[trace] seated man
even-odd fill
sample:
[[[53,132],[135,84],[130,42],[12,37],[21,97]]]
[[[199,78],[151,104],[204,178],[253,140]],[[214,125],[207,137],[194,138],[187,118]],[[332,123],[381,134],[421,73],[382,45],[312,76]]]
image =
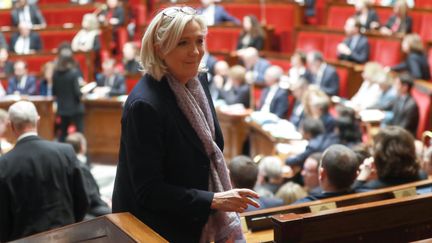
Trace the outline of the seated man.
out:
[[[305,77],[310,83],[316,85],[329,96],[338,95],[339,93],[339,77],[337,73],[335,68],[331,65],[326,63],[321,53],[316,51],[307,54],[307,62],[308,68],[310,72],[307,73]]]
[[[94,92],[102,95],[113,96],[117,96],[126,94],[126,86],[124,76],[116,72],[115,67],[115,63],[116,63],[114,59],[107,59],[102,63],[103,72],[97,75],[96,79],[97,85]]]
[[[253,189],[257,180],[258,173],[258,169],[256,164],[248,157],[244,156],[235,156],[231,161],[228,166],[230,172],[230,176],[233,188],[242,188]],[[257,200],[260,206],[259,208],[255,208],[249,205],[246,211],[251,211],[273,207],[282,206],[284,200],[276,198],[272,198],[260,196]]]
[[[75,153],[70,145],[44,140],[37,135],[37,127],[39,115],[34,104],[28,101],[18,101],[9,107],[9,117],[12,130],[17,142],[14,148],[0,158],[0,242],[11,241],[37,233],[60,227],[81,221],[84,217],[89,206],[81,171]]]
[[[28,1],[26,0],[19,0],[17,1],[16,1],[15,5],[11,12],[11,15],[13,26],[18,26],[22,23],[30,24],[30,28],[45,28],[47,24],[41,12],[37,6],[38,5],[28,3]]]
[[[248,83],[254,83],[263,84],[264,82],[264,76],[266,71],[271,65],[269,61],[259,56],[259,54],[258,50],[253,47],[247,47],[249,48],[242,49],[238,51],[237,52],[240,59],[244,65],[247,71],[247,79]]]
[[[13,94],[17,93],[23,95],[33,95],[37,94],[37,89],[36,78],[33,76],[27,74],[27,64],[23,61],[17,61],[14,65],[14,75],[9,79],[8,83],[7,94]]]
[[[369,59],[369,45],[367,37],[363,35],[360,31],[361,27],[361,23],[352,17],[347,19],[345,23],[345,27],[346,37],[344,41],[337,46],[338,58],[340,60],[345,60],[361,64],[366,63]]]
[[[295,97],[295,101],[292,113],[289,119],[290,122],[298,129],[300,128],[300,124],[301,124],[305,116],[304,108],[302,100],[303,96],[306,92],[308,90],[309,84],[308,80],[306,78],[302,77],[296,81],[291,83],[289,87],[293,96]]]
[[[267,87],[264,89],[260,98],[260,106],[259,111],[269,112],[275,114],[282,119],[286,118],[287,113],[289,105],[288,100],[288,94],[287,90],[283,89],[279,86],[279,81],[283,74],[283,70],[278,66],[271,66],[266,70],[264,80],[265,78],[265,83]]]
[[[330,146],[339,143],[339,139],[337,133],[326,133],[324,126],[321,120],[312,118],[305,118],[302,124],[301,131],[304,139],[308,140],[308,144],[303,152],[295,156],[290,157],[285,161],[287,166],[294,167],[298,167],[293,171],[298,171],[302,168],[305,161],[310,155],[316,152],[322,152]]]
[[[90,206],[86,215],[86,219],[89,219],[111,213],[111,209],[109,208],[108,204],[101,199],[101,196],[99,191],[99,187],[94,178],[90,170],[86,155],[87,147],[87,143],[85,138],[83,134],[76,132],[78,133],[69,134],[66,139],[66,143],[70,144],[73,147],[78,159],[80,160],[80,167],[83,177],[83,179],[87,194],[90,204]]]
[[[321,159],[322,155],[323,154],[319,152],[311,154],[305,161],[301,174],[303,179],[305,189],[309,192],[317,192],[321,190],[319,186],[318,169],[319,163]]]
[[[410,76],[406,75],[400,75],[396,80],[395,87],[398,93],[398,94],[393,107],[393,117],[389,124],[399,126],[409,131],[415,138],[417,131],[419,120],[419,111],[417,103],[411,95],[411,91],[414,84],[414,80]]]
[[[221,24],[225,22],[230,22],[236,24],[236,25],[240,25],[240,21],[236,18],[230,15],[222,6],[218,5],[215,4],[215,0],[201,0],[201,5],[203,6],[198,9],[198,10],[204,17],[208,26],[218,25]]]
[[[351,186],[356,179],[358,167],[358,162],[356,154],[349,148],[343,145],[333,145],[324,151],[319,167],[319,183],[322,191],[310,194],[305,198],[299,200],[295,203],[301,203],[324,199],[332,197],[344,195],[352,193]]]
[[[42,42],[40,37],[38,33],[31,30],[31,26],[27,23],[21,23],[18,27],[18,32],[13,33],[11,37],[9,48],[10,51],[15,53],[18,54],[31,54],[36,52],[42,50]]]

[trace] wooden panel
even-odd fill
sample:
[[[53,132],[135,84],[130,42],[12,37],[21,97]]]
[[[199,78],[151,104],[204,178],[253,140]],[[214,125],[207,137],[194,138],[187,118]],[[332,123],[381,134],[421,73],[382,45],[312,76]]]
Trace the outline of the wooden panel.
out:
[[[120,242],[124,243],[141,242],[148,242],[163,243],[168,242],[162,237],[129,213],[121,213],[117,214],[111,214],[87,221],[69,225],[61,228],[55,229],[14,241],[16,243],[33,243],[56,242],[70,242],[115,243]]]
[[[84,123],[85,121],[84,133],[87,139],[88,145],[88,152],[92,161],[104,163],[116,164],[118,160],[118,153],[120,145],[121,123],[122,103],[116,99],[103,99],[101,100],[84,100],[85,110],[85,114]]]
[[[229,161],[234,157],[238,155],[242,154],[242,149],[247,136],[248,131],[247,128],[245,120],[244,122],[245,117],[249,115],[251,111],[249,110],[242,114],[230,114],[217,110],[217,115],[224,138],[224,155],[225,159]]]
[[[40,116],[40,119],[38,125],[38,132],[40,136],[48,140],[54,140],[54,121],[55,117],[53,109],[53,102],[52,98],[47,97],[35,96],[30,96],[24,97],[24,96],[20,98],[23,100],[28,100],[32,101],[35,105],[38,112]],[[14,104],[17,101],[9,100],[0,100],[0,108],[1,108],[7,111],[10,105]],[[9,126],[5,135],[6,139],[10,142],[15,143],[15,138]]]

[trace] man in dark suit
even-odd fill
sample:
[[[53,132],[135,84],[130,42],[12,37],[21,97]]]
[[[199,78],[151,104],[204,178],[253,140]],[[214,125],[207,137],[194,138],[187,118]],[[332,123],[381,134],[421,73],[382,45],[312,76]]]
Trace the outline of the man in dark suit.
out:
[[[38,33],[31,30],[31,26],[29,24],[25,23],[20,23],[18,32],[13,33],[10,43],[9,50],[18,54],[29,54],[34,53],[41,50],[42,48],[42,42],[40,37]]]
[[[77,159],[71,146],[41,139],[37,134],[37,125],[39,116],[33,103],[26,101],[20,101],[9,107],[9,115],[12,131],[17,139],[17,143],[11,151],[0,157],[0,241],[9,241],[77,222],[83,219],[88,207],[88,201]]]
[[[103,73],[97,75],[96,81],[98,87],[95,88],[94,93],[104,93],[109,96],[117,96],[126,94],[126,87],[125,80],[124,76],[120,74],[115,71],[115,59],[108,59],[102,63],[102,67],[103,69]]]
[[[306,92],[309,86],[309,82],[305,77],[301,77],[296,81],[292,83],[291,82],[289,89],[291,90],[292,94],[295,98],[295,101],[292,113],[289,120],[298,130],[305,116],[304,107],[302,101],[303,94]]]
[[[221,24],[225,22],[229,22],[233,23],[237,25],[240,25],[240,21],[236,18],[232,16],[221,6],[215,4],[215,0],[201,0],[202,7],[200,7],[197,11],[205,17],[207,25],[211,26],[213,25],[217,25]]]
[[[260,104],[259,111],[269,112],[275,114],[280,118],[285,119],[287,114],[289,105],[288,100],[288,94],[287,90],[283,89],[279,86],[279,81],[283,74],[283,70],[278,66],[271,66],[266,70],[265,77],[265,82],[267,87],[264,89],[260,98]]]
[[[310,155],[316,152],[322,152],[330,146],[339,143],[339,139],[337,134],[333,133],[326,133],[324,126],[321,120],[312,118],[305,118],[302,124],[301,131],[304,139],[308,140],[308,144],[303,152],[295,156],[290,157],[286,160],[286,164],[291,167],[298,167],[293,171],[301,171],[298,169],[302,168],[305,161]]]
[[[249,84],[250,83],[255,83],[264,84],[264,76],[266,71],[271,65],[269,61],[259,56],[259,53],[257,49],[253,47],[250,47],[236,51],[239,56],[248,73],[246,78]]]
[[[356,179],[358,167],[358,160],[355,153],[349,148],[343,145],[332,145],[324,151],[319,167],[319,183],[322,190],[310,194],[305,198],[299,200],[294,203],[301,203],[324,199],[327,198],[344,195],[352,193],[351,186]]]
[[[311,71],[306,73],[305,78],[309,80],[309,82],[316,85],[329,96],[338,95],[339,93],[339,77],[336,71],[335,67],[325,62],[323,57],[321,53],[317,51],[308,53],[307,58],[308,69]]]
[[[393,117],[391,121],[390,120],[390,125],[396,125],[402,127],[411,132],[414,137],[416,137],[417,130],[419,119],[419,110],[416,102],[411,95],[411,90],[414,84],[413,78],[408,75],[400,75],[396,80],[395,87],[398,92],[398,97],[397,97],[393,107]]]
[[[36,78],[33,76],[29,75],[28,76],[26,63],[23,61],[17,61],[14,65],[14,76],[11,77],[8,82],[7,94],[13,94],[17,92],[22,95],[24,94],[27,95],[34,95],[37,93],[37,89]]]
[[[24,23],[28,24],[33,28],[44,28],[46,27],[46,23],[44,18],[41,12],[37,6],[32,4],[28,4],[27,0],[18,0],[15,4],[14,10],[13,8],[11,12],[12,21],[13,25],[17,27],[19,24]]]
[[[361,27],[361,23],[352,17],[346,20],[345,25],[345,29],[346,37],[344,41],[337,46],[338,58],[340,60],[345,60],[353,62],[363,64],[361,63],[366,63],[369,59],[369,45],[367,37],[363,35],[360,31]]]

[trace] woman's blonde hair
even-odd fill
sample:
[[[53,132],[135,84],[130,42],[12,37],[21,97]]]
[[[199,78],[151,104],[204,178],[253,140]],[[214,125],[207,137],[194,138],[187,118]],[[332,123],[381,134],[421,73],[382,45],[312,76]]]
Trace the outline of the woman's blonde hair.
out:
[[[82,20],[82,24],[83,28],[85,25],[89,31],[90,29],[90,31],[99,29],[99,23],[96,15],[91,13],[88,13],[84,15]]]
[[[291,182],[288,182],[283,185],[280,188],[277,192],[275,196],[278,198],[282,199],[286,205],[294,203],[294,202],[307,196],[307,194],[306,190],[299,185],[295,183]]]
[[[181,10],[185,8],[191,9],[188,7],[169,7],[159,12],[153,19],[149,25],[142,39],[142,45],[140,53],[140,59],[143,69],[142,71],[151,75],[157,80],[160,80],[167,72],[167,66],[161,58],[161,56],[165,55],[172,51],[176,47],[185,27],[190,22],[195,20],[200,26],[205,36],[207,33],[207,27],[204,19],[199,15],[195,13],[194,14]],[[199,71],[204,71],[204,67],[200,66]]]
[[[424,47],[421,38],[418,34],[409,34],[404,37],[403,42],[405,42],[408,44],[409,52],[415,51],[416,52],[424,52]]]

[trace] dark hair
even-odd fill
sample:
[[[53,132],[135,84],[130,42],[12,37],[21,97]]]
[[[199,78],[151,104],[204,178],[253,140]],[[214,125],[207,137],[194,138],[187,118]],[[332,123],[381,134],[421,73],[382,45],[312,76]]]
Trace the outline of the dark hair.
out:
[[[234,186],[237,188],[246,188],[251,189],[255,186],[258,174],[258,168],[256,164],[252,160],[252,159],[246,156],[241,155],[233,158],[229,164],[228,167],[230,171],[230,177]]]
[[[306,64],[306,57],[305,53],[301,50],[296,50],[293,55],[298,55],[300,58],[301,63],[304,65]]]
[[[414,79],[411,75],[404,73],[403,73],[399,75],[399,79],[402,85],[404,85],[408,87],[408,91],[412,91],[411,90],[414,85]]]
[[[251,26],[250,35],[254,38],[258,36],[265,37],[265,33],[260,23],[255,15],[248,15],[244,16],[249,18],[251,22]],[[244,30],[243,29],[241,35],[242,35],[246,34]]]
[[[339,105],[335,107],[338,114],[338,115],[336,119],[336,123],[339,133],[339,137],[341,141],[341,143],[346,144],[353,144],[361,142],[361,135],[359,126],[358,121],[356,118],[355,111],[351,108]]]
[[[374,138],[374,159],[379,179],[402,179],[415,180],[418,175],[419,166],[416,161],[416,155],[414,142],[414,138],[411,133],[400,127],[394,126],[390,126],[380,130],[378,134]]]
[[[339,190],[345,190],[350,188],[356,177],[359,163],[356,154],[349,148],[343,145],[332,145],[324,151],[320,164],[320,166],[326,171],[328,178],[330,184],[334,187]]]
[[[73,51],[70,45],[70,43],[66,42],[62,42],[58,47],[58,51],[56,63],[55,67],[55,71],[64,71],[76,68],[78,68],[78,65],[74,58],[73,53]]]
[[[370,148],[369,146],[365,144],[359,143],[352,147],[352,150],[355,152],[358,159],[359,165],[359,167],[361,163],[362,164],[365,159],[371,157],[372,155],[370,152]]]
[[[325,128],[322,121],[319,119],[317,119],[308,117],[304,119],[302,123],[302,129],[304,133],[309,133],[312,137],[313,138],[325,132]]]

